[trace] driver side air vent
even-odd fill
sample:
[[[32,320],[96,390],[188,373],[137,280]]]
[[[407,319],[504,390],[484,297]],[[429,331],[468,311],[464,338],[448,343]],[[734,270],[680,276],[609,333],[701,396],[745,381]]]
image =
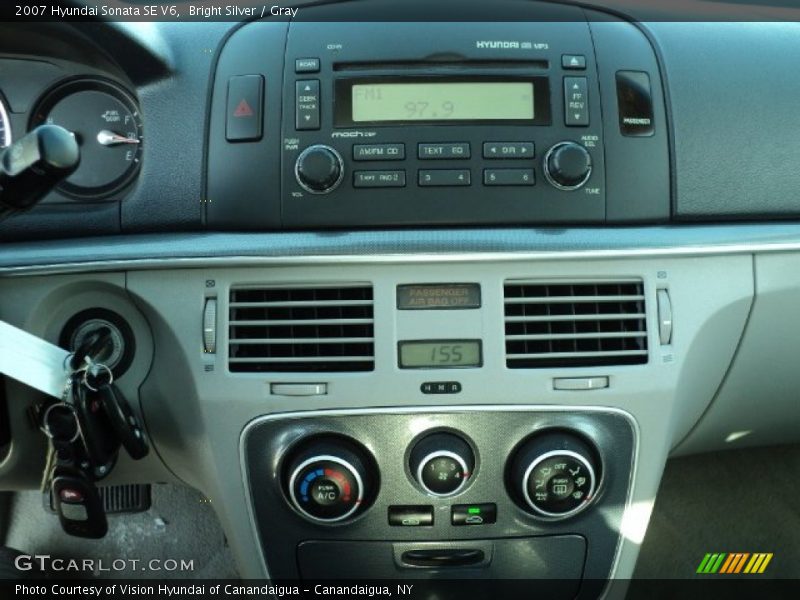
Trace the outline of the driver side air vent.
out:
[[[231,372],[339,372],[372,371],[374,367],[374,344],[373,291],[370,285],[354,284],[350,285],[317,285],[285,287],[266,287],[240,286],[231,289],[229,311],[229,367]]]
[[[647,362],[647,339],[644,288],[641,280],[567,282],[563,281],[511,280],[505,282],[505,327],[506,363],[508,368],[545,368],[643,364]]]

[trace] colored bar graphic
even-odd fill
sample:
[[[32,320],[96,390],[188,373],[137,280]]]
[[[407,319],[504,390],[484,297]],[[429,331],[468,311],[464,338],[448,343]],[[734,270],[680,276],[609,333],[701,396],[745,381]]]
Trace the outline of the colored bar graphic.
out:
[[[773,556],[773,553],[767,553],[758,571],[759,574],[764,573],[765,570],[767,566],[771,560]]]
[[[773,557],[773,553],[743,553],[706,553],[696,571],[699,574],[759,574],[764,573],[767,566]]]
[[[729,555],[728,559],[725,563],[720,571],[721,574],[733,574],[740,573],[747,559],[751,555],[748,553],[734,553]]]
[[[739,555],[737,554],[729,554],[727,558],[720,569],[720,573],[727,573],[731,572],[732,567],[733,567],[738,559]]]

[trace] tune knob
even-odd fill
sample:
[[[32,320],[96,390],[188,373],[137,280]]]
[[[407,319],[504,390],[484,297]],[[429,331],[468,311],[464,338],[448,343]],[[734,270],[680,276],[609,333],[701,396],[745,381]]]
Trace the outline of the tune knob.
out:
[[[565,141],[557,144],[548,150],[544,158],[544,173],[547,180],[555,187],[562,190],[575,190],[584,185],[591,175],[592,167],[591,156],[584,146],[574,142]]]
[[[305,442],[298,452],[293,453],[286,470],[286,483],[291,503],[305,517],[316,522],[333,523],[350,518],[365,506],[369,498],[375,494],[371,491],[377,478],[371,460],[363,448],[347,439],[330,436]]]
[[[509,471],[509,484],[512,488],[512,496],[518,499],[525,509],[531,511],[536,515],[551,518],[566,518],[583,511],[591,502],[599,480],[600,466],[595,453],[589,444],[576,434],[558,431],[536,435],[523,443],[512,459]]]
[[[443,497],[455,495],[464,488],[472,472],[474,465],[474,455],[470,446],[465,440],[455,434],[447,433],[436,433],[428,436],[419,441],[414,447],[410,455],[410,468],[412,474],[423,489],[432,496]]]
[[[295,176],[300,186],[307,191],[314,194],[324,194],[333,190],[341,183],[344,173],[343,161],[341,155],[334,149],[325,145],[313,145],[303,150],[297,159],[295,166]]]

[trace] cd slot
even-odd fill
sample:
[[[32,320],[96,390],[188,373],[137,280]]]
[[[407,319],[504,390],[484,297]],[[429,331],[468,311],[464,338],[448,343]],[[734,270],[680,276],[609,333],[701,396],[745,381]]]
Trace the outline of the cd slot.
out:
[[[544,59],[538,60],[466,60],[462,57],[449,55],[440,57],[432,57],[422,60],[410,60],[383,62],[342,62],[333,64],[334,72],[347,71],[362,71],[389,70],[398,68],[409,69],[423,69],[442,68],[464,70],[476,69],[531,70],[531,69],[544,70],[548,69],[550,65],[549,61]]]

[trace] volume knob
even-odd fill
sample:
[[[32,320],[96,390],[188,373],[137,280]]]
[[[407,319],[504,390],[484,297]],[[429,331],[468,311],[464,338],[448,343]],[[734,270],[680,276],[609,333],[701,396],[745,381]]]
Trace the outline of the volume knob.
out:
[[[325,194],[333,190],[341,183],[344,173],[344,167],[341,155],[334,149],[325,145],[314,145],[303,150],[297,159],[295,166],[295,176],[300,186],[307,191],[314,194]]]
[[[574,142],[565,141],[554,145],[546,154],[544,158],[544,173],[547,180],[556,188],[569,191],[578,189],[588,181],[592,171],[592,165],[591,156],[584,146]]]

